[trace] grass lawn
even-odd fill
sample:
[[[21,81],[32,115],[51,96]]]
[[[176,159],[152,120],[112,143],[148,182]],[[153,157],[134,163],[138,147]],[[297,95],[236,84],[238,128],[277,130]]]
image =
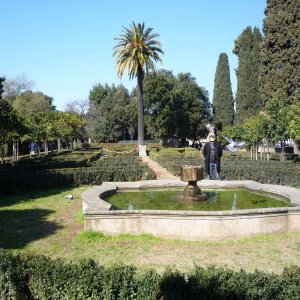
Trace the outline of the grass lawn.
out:
[[[100,264],[110,265],[116,263],[135,265],[140,269],[153,268],[160,272],[165,270],[167,266],[183,271],[187,271],[193,268],[194,264],[204,266],[216,265],[237,269],[242,268],[251,272],[257,269],[269,272],[281,272],[284,267],[292,265],[300,265],[300,232],[296,232],[287,234],[261,235],[253,238],[237,240],[214,242],[209,241],[199,242],[193,242],[162,239],[147,235],[134,236],[130,235],[121,235],[113,237],[105,236],[100,233],[90,232],[83,232],[82,204],[80,195],[88,187],[81,187],[72,189],[60,189],[0,198],[0,247],[7,249],[15,253],[26,252],[45,255],[54,258],[63,257],[69,261],[76,261],[83,257],[90,257]],[[63,198],[68,194],[73,194],[76,198],[72,200]]]

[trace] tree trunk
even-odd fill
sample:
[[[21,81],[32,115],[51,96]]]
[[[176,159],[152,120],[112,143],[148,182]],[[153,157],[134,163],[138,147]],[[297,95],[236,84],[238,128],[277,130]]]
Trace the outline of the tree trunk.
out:
[[[257,162],[258,159],[258,147],[256,147],[255,150],[255,156]]]
[[[59,137],[57,140],[57,147],[59,153],[61,150],[61,140]]]
[[[19,161],[19,139],[17,139],[16,144],[16,149],[17,147],[16,151],[17,149],[16,154],[16,160]]]
[[[138,110],[138,145],[140,146],[144,146],[144,108],[143,89],[143,81],[144,73],[141,67],[141,66],[138,67],[137,80],[137,90]]]
[[[4,143],[0,142],[0,146],[1,156],[1,164],[5,163],[4,162],[4,156],[5,158],[4,149]]]
[[[284,161],[285,159],[285,140],[282,141],[281,139],[281,157],[280,161]]]
[[[37,145],[38,156],[40,157],[41,153],[41,142],[38,142]]]
[[[46,139],[44,143],[45,145],[45,156],[48,155],[49,151],[48,150],[48,143]]]

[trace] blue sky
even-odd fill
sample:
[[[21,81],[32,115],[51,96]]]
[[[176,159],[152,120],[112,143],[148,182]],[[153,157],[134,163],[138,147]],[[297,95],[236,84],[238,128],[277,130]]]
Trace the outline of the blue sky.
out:
[[[228,53],[232,86],[234,94],[236,90],[236,79],[235,72],[238,62],[237,57],[232,52],[234,41],[247,26],[262,28],[266,0],[187,0],[183,1],[169,0],[136,1],[130,0],[21,0],[0,0],[1,45],[0,50],[0,76],[12,78],[25,73],[27,78],[35,82],[34,91],[39,91],[54,98],[54,103],[59,110],[64,110],[66,103],[75,100],[88,99],[89,92],[96,83],[122,84],[130,90],[136,85],[135,79],[130,81],[126,72],[121,81],[117,75],[113,55],[114,38],[121,34],[123,26],[127,27],[132,21],[145,23],[146,27],[152,27],[154,33],[160,33],[159,40],[165,53],[162,57],[163,65],[157,64],[158,69],[172,70],[174,75],[183,72],[189,72],[195,77],[198,84],[209,91],[210,100],[212,99],[215,73],[219,54],[223,52]]]

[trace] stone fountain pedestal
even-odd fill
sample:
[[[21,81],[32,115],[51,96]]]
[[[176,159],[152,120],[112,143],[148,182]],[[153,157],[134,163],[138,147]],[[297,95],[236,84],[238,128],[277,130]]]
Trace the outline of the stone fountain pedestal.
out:
[[[203,179],[203,167],[201,166],[184,166],[180,168],[180,176],[182,181],[184,181],[188,182],[188,184],[185,188],[183,194],[178,196],[179,200],[194,201],[200,201],[207,200],[207,195],[203,194],[201,194],[201,190],[198,186],[196,182]]]

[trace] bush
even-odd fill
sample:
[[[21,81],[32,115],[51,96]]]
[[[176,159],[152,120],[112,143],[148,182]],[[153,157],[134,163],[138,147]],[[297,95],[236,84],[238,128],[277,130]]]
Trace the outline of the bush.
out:
[[[13,300],[18,299],[22,300],[31,299],[29,290],[28,285],[29,278],[28,273],[24,265],[24,261],[18,256],[14,256],[5,251],[0,249],[0,299],[10,300],[11,299]]]
[[[155,173],[137,157],[131,156],[125,157],[121,157],[107,158],[105,157],[91,163],[87,167],[73,168],[66,168],[39,170],[34,169],[32,170],[27,169],[23,170],[11,168],[4,172],[0,172],[0,194],[6,194],[18,191],[30,191],[40,189],[46,189],[60,187],[66,187],[90,184],[100,184],[105,181],[133,181],[155,179],[156,177]]]
[[[246,299],[293,300],[299,299],[300,291],[300,267],[294,267],[287,268],[280,274],[270,274],[259,271],[248,273],[242,270],[236,271],[224,268],[211,267],[206,269],[198,266],[188,274],[181,273],[175,270],[168,269],[161,275],[154,271],[138,272],[134,266],[117,265],[110,267],[99,266],[92,259],[84,259],[76,264],[67,262],[62,259],[52,260],[43,256],[14,256],[3,250],[0,253],[0,299],[62,299],[84,299],[122,299],[153,300],[157,299],[172,300],[178,299],[182,300],[211,299],[229,299],[233,300]]]
[[[225,158],[221,160],[221,178],[227,180],[252,180],[264,183],[294,186],[299,184],[300,180],[300,165],[293,161],[286,161],[282,162],[273,160],[267,161],[258,160],[258,161],[235,157],[236,158]],[[173,155],[160,154],[160,152],[153,152],[151,157],[173,174],[179,177],[180,173],[180,167],[187,165],[202,165],[204,168],[204,160],[199,156],[188,156],[186,152],[184,155],[180,153]],[[206,176],[206,172],[204,170],[204,176]]]

